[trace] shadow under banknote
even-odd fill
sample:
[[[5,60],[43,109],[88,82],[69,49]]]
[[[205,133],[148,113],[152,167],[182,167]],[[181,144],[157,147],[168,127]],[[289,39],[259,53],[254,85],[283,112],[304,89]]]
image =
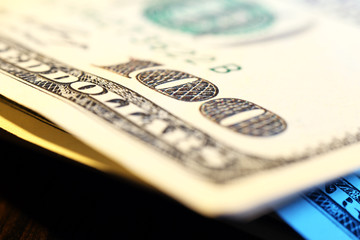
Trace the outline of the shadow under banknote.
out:
[[[296,239],[297,235],[283,223],[274,221],[271,225],[268,217],[263,218],[254,223],[242,224],[237,223],[232,226],[221,221],[205,218],[195,213],[156,191],[137,185],[127,180],[112,176],[84,166],[19,139],[1,129],[0,136],[0,143],[2,156],[0,162],[0,200],[3,212],[0,216],[0,236],[7,238],[26,235],[28,239],[106,239],[151,238],[164,239],[196,237],[206,239],[235,237],[239,239],[274,239]],[[269,226],[279,225],[277,229],[283,232],[269,231]],[[265,224],[268,228],[263,231]],[[261,236],[260,232],[267,233]]]

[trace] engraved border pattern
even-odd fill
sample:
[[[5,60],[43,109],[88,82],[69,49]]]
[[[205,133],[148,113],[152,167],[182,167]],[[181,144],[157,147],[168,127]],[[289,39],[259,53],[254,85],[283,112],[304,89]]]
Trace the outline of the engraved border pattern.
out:
[[[336,224],[347,230],[348,233],[352,234],[353,237],[360,238],[360,222],[358,221],[337,203],[323,192],[319,188],[304,195],[304,198],[317,208],[321,209],[321,212],[328,218],[332,221],[335,221]]]

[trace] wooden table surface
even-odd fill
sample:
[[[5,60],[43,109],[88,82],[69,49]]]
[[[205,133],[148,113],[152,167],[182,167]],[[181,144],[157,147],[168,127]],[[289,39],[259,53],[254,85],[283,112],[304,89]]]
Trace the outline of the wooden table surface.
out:
[[[273,215],[268,215],[248,224],[234,223],[228,224],[223,221],[205,218],[193,212],[171,199],[152,190],[144,188],[118,177],[110,176],[34,146],[0,130],[0,240],[21,239],[39,240],[52,239],[180,239],[191,239],[300,239],[297,234]]]

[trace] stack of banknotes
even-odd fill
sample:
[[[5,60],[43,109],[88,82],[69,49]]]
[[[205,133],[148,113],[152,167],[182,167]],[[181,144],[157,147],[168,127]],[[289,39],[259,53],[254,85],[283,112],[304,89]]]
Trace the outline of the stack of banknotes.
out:
[[[304,237],[311,239],[360,239],[360,173],[352,173],[360,168],[360,70],[358,58],[360,54],[360,2],[355,0],[291,0],[287,1],[265,0],[166,0],[162,1],[122,0],[93,1],[87,0],[2,0],[0,4],[0,127],[21,138],[86,165],[145,184],[166,194],[205,216],[246,219],[276,208],[280,216]]]

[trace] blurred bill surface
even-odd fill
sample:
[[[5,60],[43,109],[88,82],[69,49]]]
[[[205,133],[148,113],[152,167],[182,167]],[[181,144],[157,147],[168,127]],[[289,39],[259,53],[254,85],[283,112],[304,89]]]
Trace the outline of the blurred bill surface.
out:
[[[92,148],[137,177],[205,215],[244,215],[264,209],[268,204],[323,181],[352,171],[360,166],[356,155],[360,153],[360,118],[358,112],[360,101],[358,78],[360,71],[355,60],[359,54],[360,32],[356,26],[330,15],[319,15],[317,11],[310,11],[299,2],[229,0],[225,1],[131,1],[79,1],[34,0],[30,1],[3,1],[0,5],[0,95],[45,117]]]

